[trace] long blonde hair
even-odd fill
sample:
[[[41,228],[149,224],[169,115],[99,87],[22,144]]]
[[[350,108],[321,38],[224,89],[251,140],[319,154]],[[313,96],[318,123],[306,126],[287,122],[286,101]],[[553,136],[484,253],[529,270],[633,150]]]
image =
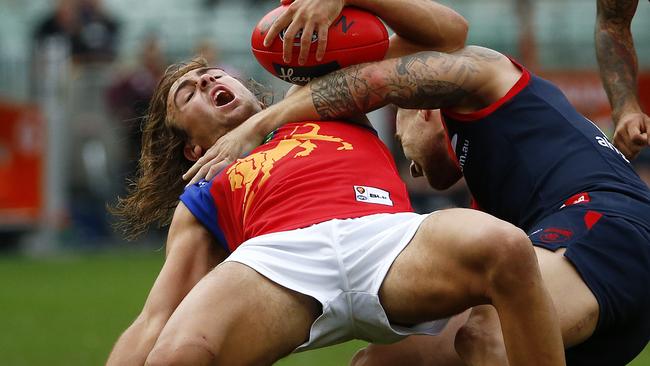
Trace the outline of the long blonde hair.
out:
[[[190,61],[178,63],[168,67],[155,90],[142,126],[142,148],[137,171],[134,179],[127,180],[127,193],[125,197],[119,197],[116,204],[108,210],[118,218],[114,228],[123,233],[127,239],[132,240],[145,232],[153,224],[160,228],[169,224],[178,202],[178,198],[187,183],[182,180],[182,174],[190,168],[193,163],[185,158],[183,151],[188,137],[186,133],[174,123],[167,114],[167,98],[172,85],[187,72],[209,66],[204,58],[195,58]],[[248,87],[264,105],[272,104],[273,94],[260,84],[251,79],[246,83]]]
[[[191,61],[175,64],[168,67],[155,89],[142,125],[142,149],[135,177],[127,181],[127,197],[119,197],[114,207],[110,207],[109,211],[119,218],[115,226],[129,240],[134,239],[146,231],[150,225],[155,224],[159,227],[169,224],[174,210],[178,202],[178,196],[182,193],[185,183],[180,176],[193,164],[184,157],[183,151],[188,135],[169,119],[167,113],[167,97],[173,83],[189,71],[208,66],[206,60],[201,58],[196,58]]]

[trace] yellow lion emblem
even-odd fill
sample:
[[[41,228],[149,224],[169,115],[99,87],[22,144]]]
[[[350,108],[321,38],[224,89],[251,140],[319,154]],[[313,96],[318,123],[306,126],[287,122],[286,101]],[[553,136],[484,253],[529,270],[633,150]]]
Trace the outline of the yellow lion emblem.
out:
[[[340,145],[336,150],[353,150],[353,146],[342,139],[337,137],[319,134],[320,126],[313,123],[306,123],[306,124],[296,127],[289,136],[279,142],[277,146],[271,149],[253,154],[238,160],[226,171],[232,191],[243,188],[245,189],[243,204],[244,219],[246,219],[250,205],[253,201],[255,193],[251,191],[253,184],[261,174],[257,187],[261,187],[268,179],[276,162],[289,155],[294,149],[298,149],[293,158],[308,156],[312,153],[317,146],[313,141],[323,141],[339,143]],[[299,128],[306,128],[312,128],[306,133],[296,133]]]

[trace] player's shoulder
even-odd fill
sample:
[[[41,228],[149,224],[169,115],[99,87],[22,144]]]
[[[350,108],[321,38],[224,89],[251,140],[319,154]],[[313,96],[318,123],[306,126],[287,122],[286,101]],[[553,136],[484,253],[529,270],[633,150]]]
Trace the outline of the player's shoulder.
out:
[[[457,55],[466,59],[472,71],[473,76],[474,92],[484,102],[491,103],[499,99],[509,91],[519,80],[523,73],[523,69],[517,65],[507,56],[495,50],[479,46],[468,46],[458,51]]]

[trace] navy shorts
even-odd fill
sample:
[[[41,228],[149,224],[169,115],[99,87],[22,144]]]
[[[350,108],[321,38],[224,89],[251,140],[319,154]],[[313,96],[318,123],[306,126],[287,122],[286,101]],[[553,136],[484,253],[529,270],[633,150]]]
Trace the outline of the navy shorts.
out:
[[[619,194],[601,193],[589,193],[579,200],[547,216],[532,226],[528,233],[533,244],[553,251],[566,247],[565,257],[572,262],[584,281],[594,294],[599,304],[600,314],[595,332],[588,340],[566,350],[567,365],[610,366],[625,365],[643,350],[650,338],[650,228],[650,205]]]

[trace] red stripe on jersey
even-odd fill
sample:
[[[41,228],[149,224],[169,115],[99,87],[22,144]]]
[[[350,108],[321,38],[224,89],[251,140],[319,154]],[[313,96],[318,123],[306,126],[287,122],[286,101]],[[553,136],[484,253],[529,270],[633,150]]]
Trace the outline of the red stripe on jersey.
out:
[[[460,113],[452,111],[448,109],[441,109],[441,112],[456,120],[468,122],[478,120],[486,117],[492,113],[519,93],[523,89],[527,86],[530,80],[530,74],[528,70],[514,60],[510,58],[511,62],[522,71],[522,74],[518,80],[506,94],[493,103],[486,107],[477,111],[469,113]]]

